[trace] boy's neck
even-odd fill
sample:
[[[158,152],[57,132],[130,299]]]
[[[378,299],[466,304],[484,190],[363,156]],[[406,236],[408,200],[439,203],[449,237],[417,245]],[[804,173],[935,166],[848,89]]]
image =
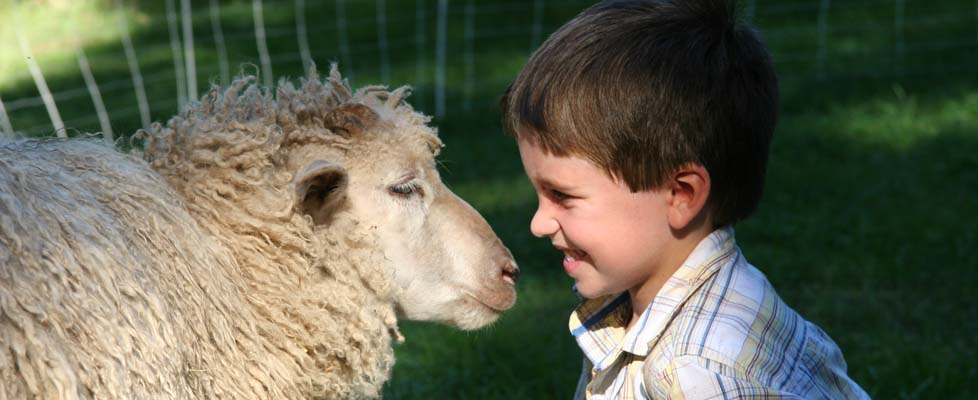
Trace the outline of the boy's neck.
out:
[[[630,330],[632,326],[639,318],[671,276],[677,271],[700,242],[714,230],[712,221],[703,221],[704,223],[696,224],[695,228],[676,232],[674,242],[669,248],[668,253],[663,258],[659,266],[652,266],[654,272],[645,282],[630,289],[629,292],[632,314],[626,328]]]

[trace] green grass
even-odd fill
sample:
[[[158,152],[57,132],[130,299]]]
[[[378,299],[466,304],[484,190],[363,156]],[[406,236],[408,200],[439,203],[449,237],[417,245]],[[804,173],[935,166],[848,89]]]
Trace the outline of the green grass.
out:
[[[818,1],[793,0],[785,3],[758,2],[755,20],[768,38],[782,82],[782,115],[773,146],[765,196],[757,214],[737,227],[738,239],[748,259],[764,271],[788,304],[825,329],[845,352],[851,376],[875,398],[975,398],[978,394],[978,308],[971,303],[978,287],[978,194],[978,48],[975,44],[974,1],[958,0],[907,5],[902,35],[894,29],[894,0],[863,0],[839,5],[830,10],[824,65],[816,64]],[[472,98],[464,96],[462,2],[452,2],[448,64],[448,114],[434,122],[447,145],[442,155],[444,180],[485,215],[520,263],[524,274],[517,305],[490,329],[468,333],[430,324],[402,322],[406,342],[396,348],[398,361],[385,393],[388,398],[534,399],[571,397],[582,358],[565,326],[575,300],[560,266],[560,256],[528,232],[536,198],[523,176],[515,144],[501,133],[494,102],[529,54],[531,13],[526,1],[483,2],[476,20],[480,35],[476,40],[476,82]],[[109,0],[54,12],[31,3],[17,3],[49,85],[56,93],[83,86],[68,40],[73,32],[52,21],[82,21],[78,32],[100,83],[129,78]],[[163,120],[177,111],[163,2],[144,2],[127,12],[153,108],[153,120]],[[352,59],[341,65],[356,85],[378,82],[379,70],[372,1],[347,1]],[[415,84],[414,1],[388,1],[391,85]],[[37,95],[9,30],[11,4],[0,5],[0,97],[5,103]],[[301,75],[292,25],[292,1],[264,2],[276,76]],[[257,64],[249,1],[224,1],[223,21],[233,71],[245,63]],[[309,2],[307,17],[314,57],[321,66],[338,58],[332,2]],[[196,2],[195,28],[200,82],[216,81],[217,69],[205,2]],[[139,127],[132,88],[124,86],[103,92],[116,132],[131,132]],[[433,113],[434,1],[428,1],[425,55],[427,72],[412,100],[418,109]],[[98,130],[87,93],[58,103],[65,121],[79,132]],[[13,126],[35,135],[51,135],[42,105],[11,111]],[[544,32],[550,32],[581,9],[585,2],[547,3]],[[471,110],[461,109],[468,98]]]

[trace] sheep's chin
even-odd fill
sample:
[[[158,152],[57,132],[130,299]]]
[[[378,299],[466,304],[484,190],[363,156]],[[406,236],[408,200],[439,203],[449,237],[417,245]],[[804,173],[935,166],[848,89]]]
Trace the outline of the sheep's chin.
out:
[[[470,295],[460,299],[460,303],[463,303],[465,308],[463,312],[456,313],[450,321],[445,321],[446,324],[462,330],[475,330],[480,329],[492,324],[498,320],[502,311],[497,310],[490,307]]]
[[[419,314],[412,314],[399,305],[395,308],[399,319],[417,321],[433,322],[468,331],[484,328],[498,320],[502,312],[488,306],[469,295],[463,295],[454,299],[449,303],[443,303],[446,307],[432,307],[428,310],[437,310],[431,313]]]

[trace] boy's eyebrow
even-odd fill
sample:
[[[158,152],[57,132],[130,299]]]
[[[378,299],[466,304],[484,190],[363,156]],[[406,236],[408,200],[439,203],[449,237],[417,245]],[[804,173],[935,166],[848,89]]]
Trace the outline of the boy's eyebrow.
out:
[[[571,188],[567,185],[555,182],[547,178],[542,177],[538,177],[534,180],[542,187],[557,189],[568,189]]]

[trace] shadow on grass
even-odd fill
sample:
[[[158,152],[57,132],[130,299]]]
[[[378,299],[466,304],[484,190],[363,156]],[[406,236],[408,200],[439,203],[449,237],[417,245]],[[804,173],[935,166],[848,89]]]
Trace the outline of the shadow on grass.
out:
[[[909,126],[912,121],[893,127],[882,114],[867,121],[844,120],[846,116],[858,120],[860,113],[838,112],[786,118],[773,150],[767,191],[758,215],[737,229],[747,257],[764,270],[787,302],[822,327],[843,347],[852,375],[876,398],[968,398],[978,393],[974,364],[978,311],[968,303],[978,282],[978,257],[974,252],[978,204],[974,191],[978,186],[978,142],[974,117],[978,115],[978,95],[968,95],[965,120],[935,121],[942,110],[933,110],[910,119],[932,119],[918,127]],[[859,127],[863,124],[878,125],[882,130],[871,137]],[[902,145],[890,135],[905,136]],[[905,132],[884,132],[902,126]]]

